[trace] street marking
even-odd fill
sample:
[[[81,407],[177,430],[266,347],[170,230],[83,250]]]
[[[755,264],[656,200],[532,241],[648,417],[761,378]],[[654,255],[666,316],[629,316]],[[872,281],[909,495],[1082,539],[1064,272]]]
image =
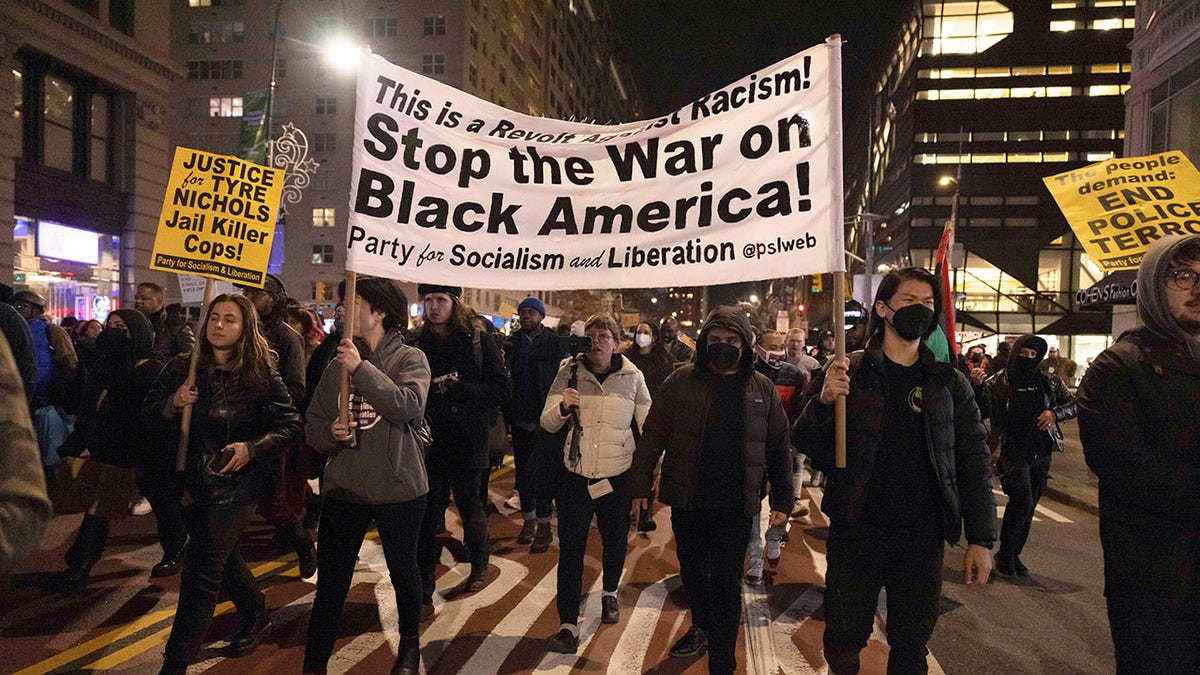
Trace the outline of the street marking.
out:
[[[539,617],[557,598],[557,565],[554,565],[542,579],[489,633],[470,660],[461,667],[460,672],[469,673],[497,673],[516,645],[527,636],[529,630]]]
[[[581,611],[581,620],[577,626],[579,633],[579,641],[577,654],[561,654],[548,652],[543,659],[534,670],[539,673],[545,672],[566,675],[574,670],[576,664],[586,651],[600,624],[601,594],[604,575],[600,574],[597,578],[588,592],[584,606]]]
[[[1058,523],[1073,523],[1074,521],[1067,517],[1060,514],[1055,511],[1048,508],[1039,503],[1035,508],[1036,511],[1041,513]]]
[[[774,621],[771,629],[775,652],[778,665],[785,675],[812,675],[817,672],[795,644],[793,637],[800,627],[823,602],[823,591],[815,586],[810,586],[781,614]],[[825,667],[822,659],[817,667]]]
[[[610,658],[608,668],[610,672],[625,673],[640,673],[645,671],[644,663],[662,613],[663,606],[670,593],[681,586],[681,576],[672,575],[644,589],[640,594],[626,626]]]

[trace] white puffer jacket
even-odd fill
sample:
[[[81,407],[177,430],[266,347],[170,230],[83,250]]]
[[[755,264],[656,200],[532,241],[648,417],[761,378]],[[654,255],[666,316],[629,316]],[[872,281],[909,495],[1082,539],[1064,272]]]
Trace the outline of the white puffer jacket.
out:
[[[584,365],[579,364],[577,389],[580,393],[580,420],[582,427],[579,462],[573,464],[569,459],[570,435],[569,431],[563,450],[563,462],[568,470],[588,478],[604,478],[618,475],[629,469],[636,445],[631,426],[635,419],[640,432],[651,405],[651,398],[642,373],[626,358],[618,355],[613,358],[620,361],[620,368],[610,372],[602,385]],[[542,428],[551,433],[559,432],[570,418],[563,415],[560,407],[570,374],[572,360],[568,359],[561,366],[547,398],[540,420]]]

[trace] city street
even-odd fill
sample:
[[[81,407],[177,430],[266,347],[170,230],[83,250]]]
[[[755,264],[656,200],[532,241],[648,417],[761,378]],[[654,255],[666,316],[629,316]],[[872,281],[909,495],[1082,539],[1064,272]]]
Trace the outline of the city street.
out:
[[[503,507],[488,520],[494,544],[491,585],[477,595],[456,597],[452,589],[465,578],[468,565],[455,563],[448,545],[439,574],[436,619],[423,626],[422,644],[427,673],[612,672],[705,673],[705,659],[671,659],[666,650],[689,626],[670,537],[669,510],[657,511],[658,529],[648,537],[633,535],[620,595],[621,622],[608,627],[599,625],[599,562],[589,556],[584,583],[593,592],[585,599],[578,656],[547,655],[543,643],[559,626],[554,610],[556,546],[540,556],[514,544],[520,517]],[[947,549],[941,618],[930,646],[931,673],[1106,673],[1114,670],[1102,592],[1102,568],[1095,515],[1044,499],[1023,558],[1032,571],[1027,580],[994,579],[987,587],[966,589],[962,583],[961,548]],[[147,572],[159,556],[152,517],[131,517],[116,525],[107,550],[85,591],[68,599],[47,595],[32,584],[38,574],[58,570],[80,516],[59,516],[50,525],[41,550],[17,569],[0,620],[0,654],[6,673],[113,672],[144,674],[157,672],[177,597],[178,577],[149,581]],[[815,510],[808,523],[796,520],[779,568],[758,588],[744,587],[745,617],[739,643],[739,666],[743,673],[821,673],[822,600],[826,522]],[[260,522],[251,528],[242,551],[265,587],[274,625],[266,642],[250,657],[224,660],[219,649],[236,626],[230,603],[222,603],[209,635],[213,642],[190,672],[223,673],[299,673],[314,585],[298,578],[293,555],[274,558],[265,549],[272,532]],[[373,532],[364,544],[330,672],[377,673],[390,667],[397,641],[394,601],[380,548]],[[886,617],[881,608],[876,631],[864,656],[864,673],[883,673],[886,656]],[[506,467],[492,481],[492,501],[501,503],[511,487],[512,472]],[[816,507],[822,491],[807,487],[804,496]],[[447,524],[452,534],[461,531],[451,509]],[[590,552],[599,554],[598,534],[593,536]]]

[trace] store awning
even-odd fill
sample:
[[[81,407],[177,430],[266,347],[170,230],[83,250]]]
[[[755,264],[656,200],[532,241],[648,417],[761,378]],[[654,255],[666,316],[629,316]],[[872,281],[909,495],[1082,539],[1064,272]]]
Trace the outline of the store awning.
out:
[[[1137,286],[1136,281],[1137,269],[1130,269],[1111,273],[1088,288],[1078,291],[1076,295],[1076,300],[1079,307],[1103,307],[1121,304],[1132,304],[1136,303]]]
[[[1042,335],[1107,335],[1112,333],[1112,320],[1111,311],[1091,311],[1073,312],[1053,322],[1038,332]]]

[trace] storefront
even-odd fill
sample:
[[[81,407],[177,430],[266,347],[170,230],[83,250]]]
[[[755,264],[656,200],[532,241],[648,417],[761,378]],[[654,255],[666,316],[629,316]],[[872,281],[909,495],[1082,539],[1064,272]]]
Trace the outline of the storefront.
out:
[[[16,290],[30,289],[46,298],[48,305],[44,312],[58,322],[69,315],[81,320],[93,319],[104,321],[109,312],[122,306],[120,295],[120,238],[67,224],[24,217],[17,215],[13,232],[15,253],[14,286]]]

